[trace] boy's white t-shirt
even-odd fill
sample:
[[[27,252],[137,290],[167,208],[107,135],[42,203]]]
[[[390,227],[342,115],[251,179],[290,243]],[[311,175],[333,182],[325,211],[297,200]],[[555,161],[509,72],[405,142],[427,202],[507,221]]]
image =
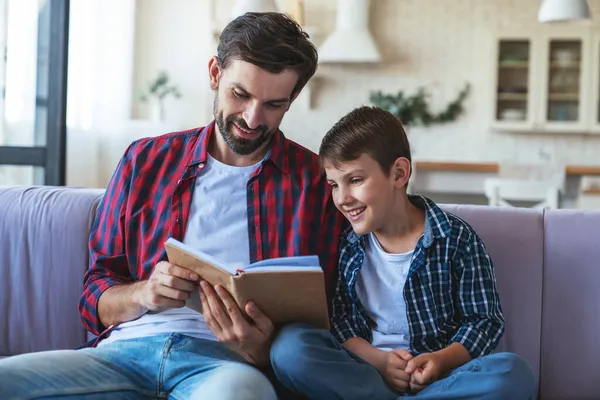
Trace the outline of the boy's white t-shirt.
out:
[[[406,253],[398,254],[387,253],[381,246],[374,234],[370,233],[366,244],[365,259],[357,277],[356,290],[358,297],[368,316],[374,323],[372,345],[382,350],[388,351],[399,348],[409,349],[410,341],[410,333],[406,311],[406,305],[404,297],[404,287],[408,274],[414,250]]]
[[[195,185],[189,217],[183,242],[188,245],[204,252],[230,265],[242,267],[250,263],[247,215],[247,184],[250,177],[262,162],[246,167],[233,166],[222,163],[208,155],[205,167],[200,171]],[[172,333],[179,333],[202,339],[215,340],[217,339],[207,326],[201,314],[187,307],[182,307],[145,314],[138,319],[121,324],[98,344],[102,345],[118,340]]]

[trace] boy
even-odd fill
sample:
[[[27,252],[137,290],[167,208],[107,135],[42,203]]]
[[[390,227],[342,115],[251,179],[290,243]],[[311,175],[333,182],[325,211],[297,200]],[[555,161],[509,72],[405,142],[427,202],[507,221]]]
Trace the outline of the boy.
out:
[[[402,395],[413,395],[424,399],[455,398],[536,399],[537,384],[532,370],[520,356],[507,353],[490,355],[504,333],[504,321],[495,282],[493,266],[482,241],[467,223],[439,208],[433,201],[421,196],[407,195],[406,189],[411,173],[411,157],[409,143],[400,121],[390,113],[375,107],[360,107],[342,118],[324,137],[319,154],[328,182],[332,187],[334,204],[352,225],[342,236],[340,245],[339,274],[332,310],[332,328],[330,332],[298,324],[287,326],[277,336],[271,349],[271,361],[277,377],[290,389],[312,399],[392,399]]]

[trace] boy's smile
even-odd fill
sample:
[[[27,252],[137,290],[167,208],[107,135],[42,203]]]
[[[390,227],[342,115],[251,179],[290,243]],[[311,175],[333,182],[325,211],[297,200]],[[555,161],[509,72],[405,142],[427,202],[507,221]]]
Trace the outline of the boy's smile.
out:
[[[362,214],[366,209],[366,207],[361,207],[359,208],[352,209],[348,211],[347,212],[348,216],[351,221],[357,221],[362,215]]]

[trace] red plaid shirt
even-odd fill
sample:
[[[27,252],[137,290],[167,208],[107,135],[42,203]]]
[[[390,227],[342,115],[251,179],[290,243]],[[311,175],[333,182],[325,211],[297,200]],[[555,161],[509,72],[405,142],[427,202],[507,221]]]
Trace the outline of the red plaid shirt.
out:
[[[209,141],[213,131],[213,122],[207,127],[138,140],[131,144],[120,161],[99,206],[89,240],[90,266],[84,278],[84,287],[79,306],[83,326],[98,336],[104,329],[99,320],[97,309],[99,296],[109,287],[148,279],[157,263],[167,259],[163,244],[170,236],[183,241],[190,209],[197,173],[205,166]],[[250,258],[252,262],[268,258],[317,254],[323,267],[330,297],[337,262],[339,239],[344,221],[333,205],[330,192],[314,153],[287,139],[279,132],[274,136],[269,157],[251,177],[247,185],[248,227],[250,242]]]

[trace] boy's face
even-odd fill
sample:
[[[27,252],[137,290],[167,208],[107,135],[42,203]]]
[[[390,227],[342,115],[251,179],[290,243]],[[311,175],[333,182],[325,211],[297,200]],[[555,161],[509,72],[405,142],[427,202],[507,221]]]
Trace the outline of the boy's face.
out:
[[[277,74],[268,72],[253,64],[240,60],[235,59],[230,61],[226,69],[222,68],[217,59],[213,57],[209,63],[209,71],[211,88],[217,92],[214,102],[213,111],[218,130],[223,140],[235,154],[244,156],[252,154],[266,144],[277,130],[293,99],[291,95],[298,80],[298,74],[291,70],[285,70]]]
[[[384,229],[390,212],[395,206],[397,197],[408,180],[408,174],[397,173],[399,165],[405,164],[400,160],[405,160],[409,164],[407,159],[399,159],[391,169],[389,175],[385,174],[379,164],[369,154],[362,154],[360,157],[350,162],[343,163],[336,168],[332,163],[325,161],[324,166],[328,182],[332,187],[333,200],[335,205],[350,222],[355,232],[360,235]]]

